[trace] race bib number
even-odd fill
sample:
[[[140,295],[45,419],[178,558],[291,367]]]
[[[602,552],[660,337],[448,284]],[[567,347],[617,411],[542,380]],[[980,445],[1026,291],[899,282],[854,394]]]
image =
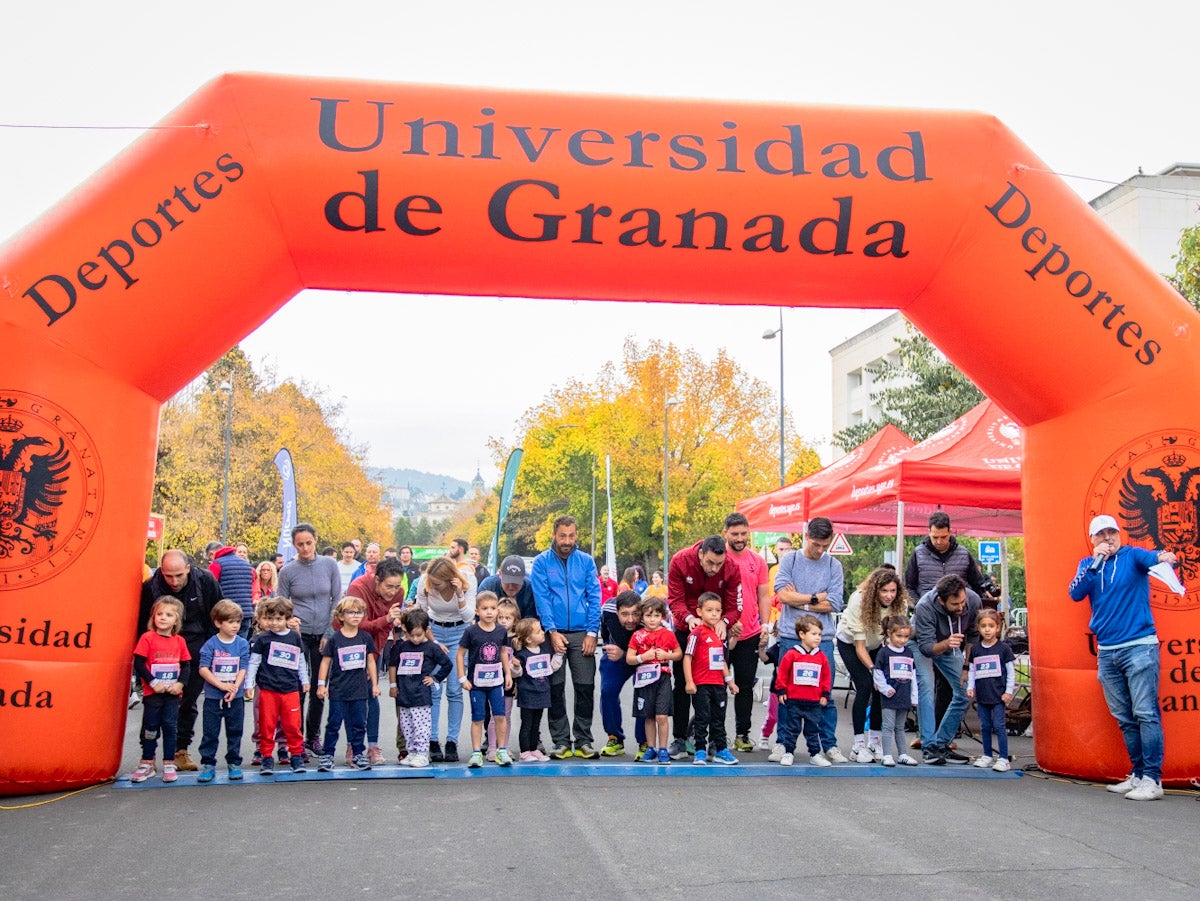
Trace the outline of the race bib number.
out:
[[[891,657],[889,667],[889,677],[894,680],[909,681],[913,680],[913,659],[906,657]]]
[[[709,669],[713,671],[720,671],[724,669],[725,662],[723,646],[710,646],[708,649],[708,659]]]
[[[218,681],[225,683],[232,683],[236,681],[240,668],[240,658],[221,651],[215,651],[212,658],[211,671]]]
[[[409,676],[422,674],[424,652],[405,652],[400,654],[397,666],[397,675]]]
[[[526,661],[525,669],[528,676],[532,678],[542,679],[551,676],[551,657],[547,654],[537,654],[529,657]]]
[[[820,685],[821,663],[794,661],[792,668],[792,685],[817,687]]]
[[[177,682],[180,670],[178,662],[166,662],[164,663],[153,663],[149,665],[150,672],[154,678],[153,681],[160,681],[168,683],[172,683]]]
[[[298,672],[300,665],[300,659],[301,649],[294,645],[272,641],[269,647],[267,662],[270,665]]]
[[[338,659],[341,670],[345,671],[365,669],[367,656],[365,644],[338,647]]]
[[[503,669],[502,664],[497,663],[495,664],[477,664],[475,667],[475,677],[473,681],[474,686],[478,688],[491,688],[503,684]]]
[[[1001,661],[999,655],[985,655],[974,658],[975,676],[976,680],[1001,677]]]
[[[638,689],[657,682],[661,675],[661,668],[659,664],[646,664],[637,667],[634,677],[634,688]]]

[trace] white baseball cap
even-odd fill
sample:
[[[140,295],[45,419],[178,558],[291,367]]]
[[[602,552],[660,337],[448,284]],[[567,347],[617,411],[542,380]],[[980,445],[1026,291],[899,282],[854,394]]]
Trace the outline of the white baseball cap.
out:
[[[1094,517],[1091,521],[1089,528],[1089,536],[1095,535],[1106,529],[1121,530],[1117,521],[1112,515],[1101,514]]]

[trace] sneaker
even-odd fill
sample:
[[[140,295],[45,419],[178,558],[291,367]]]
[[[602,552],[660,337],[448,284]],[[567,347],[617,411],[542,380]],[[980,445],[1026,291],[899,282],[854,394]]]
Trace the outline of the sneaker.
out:
[[[886,767],[892,767],[896,766],[896,762],[894,758],[890,755],[885,754],[881,761],[882,765]]]
[[[607,742],[600,752],[602,756],[608,757],[623,756],[625,752],[624,742],[615,736],[609,734]]]
[[[215,765],[209,764],[202,764],[197,777],[197,783],[208,783],[213,781],[215,777]]]
[[[781,766],[791,767],[794,763],[794,754],[785,752],[781,756],[778,762]]]
[[[448,740],[444,745],[443,758],[444,762],[451,763],[459,761],[459,755],[457,749],[457,745],[455,741]]]
[[[599,757],[599,753],[588,743],[585,743],[576,747],[574,751],[574,756],[585,759],[595,759]]]
[[[301,774],[306,772],[307,768],[302,755],[293,755],[290,760],[292,774]]]
[[[286,745],[279,745],[276,750],[276,759],[283,761],[290,759],[290,754]]]
[[[518,763],[536,762],[537,759],[531,751],[524,751],[519,754]]]
[[[397,765],[412,765],[407,762],[413,755],[406,751],[398,754],[397,759]]]
[[[1128,793],[1139,786],[1142,779],[1131,773],[1126,779],[1119,783],[1107,786],[1107,791],[1124,795]]]
[[[488,762],[495,762],[497,757],[497,750],[489,748],[485,754],[485,760]]]
[[[162,779],[164,783],[171,783],[177,780],[177,766],[172,763],[164,763]],[[1159,795],[1161,798],[1161,789]]]
[[[861,763],[871,763],[875,762],[875,757],[873,751],[866,746],[863,745],[851,750],[850,760]]]
[[[1001,757],[996,760],[992,767],[993,771],[998,772],[1008,772],[1011,768],[1010,761],[1006,758]]]
[[[849,761],[836,746],[829,749],[824,755],[831,764],[837,764],[850,762]]]
[[[692,755],[696,752],[696,747],[695,743],[693,739],[690,738],[685,741],[685,750],[688,755]]]
[[[373,768],[369,757],[366,752],[362,752],[353,757],[353,767],[360,770],[369,770]]]
[[[670,744],[668,750],[669,755],[672,760],[680,760],[690,755],[686,744],[683,740],[675,739]]]
[[[230,781],[235,781],[242,780],[244,775],[240,765],[236,764],[229,764],[228,769],[227,776]]]
[[[368,757],[372,767],[384,765],[387,761],[378,746],[372,746],[368,748]]]
[[[658,752],[653,749],[649,749],[636,760],[644,763],[657,764],[658,762]],[[668,754],[667,760],[669,763],[670,759]]]
[[[761,735],[758,740],[757,749],[761,751],[769,750],[771,746],[769,736],[765,735]]]
[[[551,760],[550,756],[546,754],[542,749],[538,748],[531,752],[530,752],[538,762],[547,762]]]
[[[143,701],[141,696],[136,690],[131,692],[130,696],[129,696],[127,708],[131,710],[137,707]]]
[[[884,757],[884,753],[881,741],[875,737],[869,740],[867,747],[871,754],[874,762],[882,762],[882,758]]]
[[[912,749],[921,750],[923,746],[920,738],[916,738],[910,742],[909,748]]]
[[[643,742],[639,744],[637,754],[635,758],[636,759],[644,757],[648,749],[647,743]]]
[[[435,741],[431,741],[429,745],[429,753],[428,755],[431,762],[443,762],[444,758],[442,749],[439,743]]]
[[[193,772],[198,771],[198,765],[191,759],[187,750],[185,749],[176,752],[174,758],[174,765],[178,771],[185,772]]]
[[[672,759],[668,750],[660,748],[657,753],[657,762],[660,764],[670,764]]]
[[[923,762],[928,765],[942,766],[946,764],[946,758],[940,750],[935,746],[931,746],[923,750]]]
[[[500,748],[495,753],[495,762],[502,767],[508,767],[512,765],[513,761],[509,751],[505,748]]]
[[[154,762],[141,761],[136,769],[130,776],[130,782],[136,784],[144,782],[153,777],[156,773]]]
[[[484,760],[482,751],[474,751],[470,756],[468,760],[468,768],[479,768],[483,766]]]
[[[910,766],[919,766],[919,761],[906,753],[903,753],[897,758],[897,762],[901,765]]]
[[[1139,782],[1138,786],[1125,795],[1125,799],[1137,801],[1149,801],[1162,799],[1164,796],[1164,792],[1160,782],[1148,777],[1143,777]],[[164,781],[166,781],[166,774],[164,771]]]
[[[551,757],[558,760],[565,760],[572,757],[572,752],[571,747],[567,744],[561,744],[553,747],[550,753]]]
[[[261,751],[255,749],[252,759],[252,766],[261,766],[263,758]]]
[[[318,764],[317,769],[318,772],[331,772],[335,768],[333,756],[322,754],[317,759]]]
[[[738,765],[739,759],[728,749],[721,749],[711,758],[716,762],[727,766]]]
[[[692,763],[697,766],[706,766],[708,762],[707,758],[707,754],[705,750],[695,750]]]
[[[314,756],[319,756],[323,751],[322,743],[319,738],[312,738],[302,744],[302,751],[306,751]]]
[[[810,764],[819,767],[828,767],[832,766],[832,761],[830,756],[822,752],[817,752],[816,754],[810,755]]]
[[[743,734],[737,736],[734,743],[734,750],[740,752],[752,752],[756,749],[754,743],[750,741],[748,735]]]
[[[865,749],[866,745],[865,739],[860,737],[853,743],[850,754],[850,760],[856,760],[859,752]]]
[[[973,766],[979,768],[990,768],[996,761],[992,756],[986,755],[982,755],[973,762]]]
[[[275,773],[275,757],[268,756],[261,759],[261,775],[266,776],[273,776]]]
[[[951,746],[945,749],[942,749],[942,753],[947,763],[959,765],[970,763],[970,758],[960,753]]]
[[[768,758],[769,762],[779,762],[785,752],[785,749],[783,745],[778,743],[774,745]]]
[[[406,765],[413,768],[422,768],[429,767],[430,763],[429,759],[425,755],[415,754],[411,754],[406,757]]]

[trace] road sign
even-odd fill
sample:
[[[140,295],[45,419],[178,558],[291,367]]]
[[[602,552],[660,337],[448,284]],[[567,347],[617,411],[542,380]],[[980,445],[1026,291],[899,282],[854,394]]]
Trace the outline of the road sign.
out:
[[[853,552],[844,533],[837,533],[831,546],[828,551],[829,554],[835,556],[851,556]]]
[[[984,565],[1000,564],[1001,560],[1001,545],[999,541],[979,541],[979,562]]]

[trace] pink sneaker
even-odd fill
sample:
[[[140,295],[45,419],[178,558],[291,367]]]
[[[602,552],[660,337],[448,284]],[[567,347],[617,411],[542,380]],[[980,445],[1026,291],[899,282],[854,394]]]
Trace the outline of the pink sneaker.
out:
[[[548,762],[551,758],[540,750],[535,750],[529,753],[533,755],[533,759],[534,759],[540,762]]]
[[[519,762],[536,762],[537,758],[534,753],[530,751],[521,752],[519,756]]]
[[[164,763],[163,769],[162,782],[169,783],[176,781],[177,777],[177,766],[173,763]]]

